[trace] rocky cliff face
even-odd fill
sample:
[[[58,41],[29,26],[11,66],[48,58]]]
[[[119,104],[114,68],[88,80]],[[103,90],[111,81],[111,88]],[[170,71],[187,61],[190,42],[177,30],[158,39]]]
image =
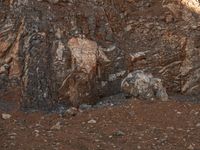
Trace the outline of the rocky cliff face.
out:
[[[162,79],[168,92],[187,94],[199,94],[200,70],[200,37],[199,6],[198,1],[180,0],[175,1],[165,0],[162,1],[152,0],[68,0],[0,0],[0,95],[2,95],[7,91],[20,87],[21,99],[21,103],[24,108],[40,108],[45,109],[51,107],[58,101],[68,101],[70,90],[79,94],[78,99],[89,101],[120,92],[120,84],[123,78],[130,72],[136,70],[142,70]],[[73,69],[75,63],[73,57],[77,50],[70,47],[69,41],[74,38],[89,41],[87,47],[96,46],[96,50],[100,49],[103,54],[109,62],[103,63],[94,57],[91,65],[96,64],[85,80],[75,83],[86,75],[81,76],[82,71],[78,70],[74,74]],[[72,85],[77,86],[78,91],[73,91],[65,82]],[[70,76],[70,80],[66,79]]]

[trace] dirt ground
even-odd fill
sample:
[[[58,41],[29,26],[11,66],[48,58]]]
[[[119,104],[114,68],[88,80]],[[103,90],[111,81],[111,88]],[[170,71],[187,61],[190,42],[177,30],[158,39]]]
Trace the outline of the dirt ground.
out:
[[[66,114],[62,116],[56,113],[26,113],[18,111],[8,113],[12,115],[12,117],[6,120],[0,119],[0,149],[3,150],[78,150],[138,150],[136,149],[146,150],[200,150],[200,104],[192,102],[183,102],[171,100],[167,102],[151,101],[146,101],[131,99],[121,105],[101,107],[99,108],[91,109],[79,112],[75,115]],[[5,113],[5,111],[1,111],[1,113]]]

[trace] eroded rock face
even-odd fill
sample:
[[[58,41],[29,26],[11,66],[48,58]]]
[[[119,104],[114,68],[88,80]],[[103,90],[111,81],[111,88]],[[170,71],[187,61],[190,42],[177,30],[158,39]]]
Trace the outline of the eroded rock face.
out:
[[[164,88],[162,84],[161,79],[155,78],[150,74],[144,73],[143,71],[139,70],[133,72],[128,74],[128,76],[122,81],[121,85],[122,91],[132,96],[141,98],[142,99],[152,100],[155,99],[159,99],[163,101],[167,101],[168,99],[168,94],[166,93],[166,89]]]
[[[169,92],[186,94],[190,95],[199,94],[200,77],[199,73],[200,67],[200,46],[199,42],[200,36],[199,32],[200,28],[199,18],[200,20],[198,1],[181,0],[165,0],[161,1],[153,0],[145,0],[125,1],[117,0],[113,1],[103,0],[38,0],[4,0],[0,2],[0,95],[16,87],[20,87],[22,95],[21,100],[23,107],[32,108],[44,108],[53,106],[58,101],[69,101],[70,98],[66,96],[69,90],[78,94],[83,93],[87,93],[96,99],[114,94],[120,92],[120,85],[122,80],[129,73],[138,70],[144,70],[151,73],[162,80],[164,86]],[[75,75],[67,82],[74,86],[70,87],[63,83],[68,75],[80,69],[80,75]],[[77,56],[83,43],[89,43],[90,46],[83,46],[84,54],[80,60]],[[83,75],[87,80],[80,81],[80,86],[74,89],[75,81],[79,80]],[[78,63],[79,69],[73,69]],[[86,84],[85,92],[81,89]],[[93,50],[89,52],[87,50],[92,48]],[[92,77],[87,77],[89,73]],[[108,58],[107,62],[103,61]]]
[[[43,32],[39,33],[32,34],[26,41],[27,42],[24,49],[25,50],[22,56],[23,56],[24,60],[23,59],[24,65],[22,77],[22,88],[23,100],[21,101],[23,109],[24,108],[33,108],[37,109],[37,107],[39,107],[43,109],[49,109],[53,105],[53,101],[57,100],[54,94],[54,88],[51,84],[53,80],[53,73],[51,61],[51,54],[49,51],[49,47],[50,43],[47,39],[47,35]]]
[[[180,90],[179,90],[182,94],[195,95],[199,95],[200,91],[199,85],[200,87],[199,69],[200,65],[198,61],[200,57],[199,53],[200,51],[199,42],[197,42],[199,39],[199,28],[200,24],[199,19],[200,14],[199,13],[200,8],[199,1],[194,0],[188,1],[190,0],[174,1],[166,0],[163,6],[169,9],[176,18],[177,20],[180,19],[177,23],[179,26],[181,30],[180,31],[185,35],[182,35],[182,39],[180,41],[181,46],[183,51],[182,52],[182,58],[180,62],[175,65],[172,62],[171,67],[177,66],[178,65],[179,66],[176,71],[177,75],[176,79],[179,78],[180,80],[178,86],[180,86]],[[184,23],[181,25],[178,23]]]

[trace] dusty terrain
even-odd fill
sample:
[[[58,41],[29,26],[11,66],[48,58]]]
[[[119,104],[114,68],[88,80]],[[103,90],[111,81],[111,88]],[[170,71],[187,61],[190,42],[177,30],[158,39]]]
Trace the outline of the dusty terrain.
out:
[[[200,150],[200,104],[192,102],[181,102],[172,100],[168,102],[150,101],[144,101],[133,99],[131,99],[120,105],[103,107],[87,110],[79,112],[75,115],[66,114],[61,116],[57,113],[26,113],[18,111],[16,112],[8,112],[13,116],[7,120],[0,119],[0,149],[4,150],[71,150],[134,150],[138,149],[145,150]]]

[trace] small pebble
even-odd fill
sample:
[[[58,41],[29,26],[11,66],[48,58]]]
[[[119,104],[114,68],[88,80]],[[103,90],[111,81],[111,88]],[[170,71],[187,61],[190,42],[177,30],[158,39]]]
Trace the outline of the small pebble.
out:
[[[200,127],[200,123],[198,123],[197,122],[196,127]]]
[[[11,118],[12,116],[9,114],[7,114],[3,113],[2,115],[2,119],[6,120]]]
[[[90,124],[96,124],[97,121],[93,119],[92,119],[87,122]]]

